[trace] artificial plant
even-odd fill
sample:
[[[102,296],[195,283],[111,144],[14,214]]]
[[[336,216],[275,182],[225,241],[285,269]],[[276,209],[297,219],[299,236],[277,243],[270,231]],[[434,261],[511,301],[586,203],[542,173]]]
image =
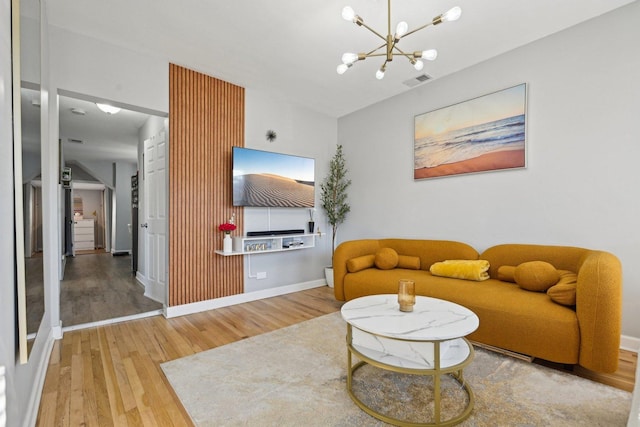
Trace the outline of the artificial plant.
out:
[[[333,256],[335,249],[335,243],[336,235],[339,225],[344,222],[348,212],[350,212],[350,206],[347,200],[347,188],[351,185],[351,180],[347,178],[347,170],[343,153],[342,145],[337,145],[336,151],[329,165],[329,173],[321,184],[321,204],[327,215],[328,221],[332,228],[332,254],[331,258],[333,263]]]

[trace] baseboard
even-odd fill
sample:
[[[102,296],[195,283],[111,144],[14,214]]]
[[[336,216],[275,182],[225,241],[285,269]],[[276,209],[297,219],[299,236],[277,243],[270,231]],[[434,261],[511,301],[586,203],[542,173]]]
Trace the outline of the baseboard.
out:
[[[326,281],[322,279],[279,287],[219,298],[193,303],[170,307],[165,308],[165,316],[168,318],[177,317],[200,312],[239,304],[277,296],[319,287],[326,286]]]
[[[109,325],[118,323],[130,321],[161,315],[163,314],[163,309],[157,309],[157,310],[125,316],[109,319],[71,326],[63,327],[61,331],[67,332]]]
[[[139,282],[146,288],[148,282],[146,276],[145,276],[138,271],[136,273],[136,280]]]
[[[629,351],[636,353],[640,353],[640,338],[633,337],[622,335],[621,337],[620,348]]]
[[[31,427],[36,425],[37,418],[41,400],[45,380],[50,359],[55,341],[53,330],[53,328],[51,328],[44,344],[43,353],[44,356],[40,358],[40,360],[34,375],[34,380],[28,404],[25,411],[25,416],[23,426],[27,427]],[[32,363],[31,358],[29,363]]]
[[[111,252],[112,256],[120,256],[131,255],[132,251],[130,250],[118,250],[112,249]]]
[[[60,323],[60,325],[52,327],[51,332],[54,339],[54,340],[58,340],[63,338],[63,335],[62,326]]]
[[[497,347],[471,340],[469,340],[473,345],[487,350],[501,354],[531,363],[535,358],[532,356],[527,355],[515,352]]]

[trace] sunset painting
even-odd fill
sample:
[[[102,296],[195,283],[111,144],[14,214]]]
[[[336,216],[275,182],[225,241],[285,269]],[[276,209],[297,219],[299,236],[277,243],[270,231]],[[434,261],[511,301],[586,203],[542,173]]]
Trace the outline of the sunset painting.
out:
[[[414,179],[421,179],[486,171],[519,168],[526,167],[526,141],[525,137],[526,121],[526,84],[519,85],[427,113],[415,117],[414,154]]]

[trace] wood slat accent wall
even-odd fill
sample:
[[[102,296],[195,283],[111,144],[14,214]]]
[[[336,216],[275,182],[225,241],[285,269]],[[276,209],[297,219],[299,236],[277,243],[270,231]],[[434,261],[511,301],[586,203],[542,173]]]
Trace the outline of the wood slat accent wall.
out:
[[[169,307],[243,293],[243,256],[218,256],[214,251],[222,248],[223,233],[218,230],[218,226],[230,218],[234,212],[239,232],[243,229],[243,209],[232,207],[232,146],[244,146],[244,88],[202,74],[170,63],[169,87]]]

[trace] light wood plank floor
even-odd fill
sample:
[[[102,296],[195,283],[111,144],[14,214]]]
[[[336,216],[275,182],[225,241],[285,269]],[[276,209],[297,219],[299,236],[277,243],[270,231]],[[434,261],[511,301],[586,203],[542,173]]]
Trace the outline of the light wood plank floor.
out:
[[[315,289],[171,319],[158,316],[106,326],[64,333],[63,339],[55,343],[46,377],[38,419],[37,426],[189,426],[191,422],[164,376],[159,365],[164,362],[277,329],[339,310],[342,304],[334,299],[332,288],[323,287]],[[634,353],[622,352],[619,372],[605,376],[575,370],[575,373],[628,390],[632,389],[637,357]]]

